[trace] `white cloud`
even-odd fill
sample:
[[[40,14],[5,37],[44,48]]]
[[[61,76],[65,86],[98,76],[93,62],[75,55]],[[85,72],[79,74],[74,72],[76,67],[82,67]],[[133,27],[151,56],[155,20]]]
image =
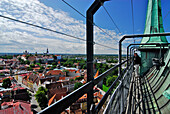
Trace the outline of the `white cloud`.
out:
[[[34,52],[36,51],[40,53],[45,52],[46,48],[48,47],[51,53],[80,53],[84,54],[85,53],[86,43],[82,41],[65,36],[41,29],[27,25],[2,18],[0,18],[0,38],[1,40],[0,44],[1,52],[24,52],[22,51],[27,50],[30,52]],[[6,16],[24,21],[30,23],[34,24],[48,28],[74,36],[79,37],[83,39],[86,39],[86,32],[85,34],[86,27],[83,21],[74,19],[75,18],[70,17],[68,13],[61,10],[55,10],[50,7],[48,7],[42,3],[37,0],[0,0],[0,14]],[[115,33],[115,31],[111,30],[104,30],[112,36],[112,38],[107,35],[100,30],[98,28],[94,27],[95,42],[112,47],[118,49],[118,45],[117,41],[121,38],[121,35]],[[117,53],[117,51],[96,45],[95,46],[95,53]]]

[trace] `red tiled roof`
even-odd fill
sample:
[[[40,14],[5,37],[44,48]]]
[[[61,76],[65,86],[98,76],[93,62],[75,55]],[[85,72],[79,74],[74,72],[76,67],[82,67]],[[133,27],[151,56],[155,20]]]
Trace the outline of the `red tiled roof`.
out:
[[[26,57],[26,55],[21,55],[24,57]]]
[[[86,99],[87,98],[87,94],[85,94],[80,98],[79,97],[79,101],[81,99]]]
[[[33,70],[39,70],[40,68],[41,67],[37,67],[33,68]]]
[[[36,60],[36,57],[35,56],[31,56],[27,59],[32,62]]]
[[[69,72],[75,72],[77,70],[67,69]]]
[[[58,70],[51,70],[45,74],[48,76],[51,75],[64,75],[64,73],[62,71]]]
[[[65,80],[65,77],[59,77],[59,80]]]
[[[103,96],[103,95],[99,93],[101,92],[95,92],[94,95],[96,98],[97,96],[99,100],[101,100]],[[78,99],[78,101],[85,99],[87,99],[87,94],[84,94],[83,96]]]
[[[76,73],[80,73],[79,69]]]
[[[67,95],[67,88],[54,88],[56,89],[53,88],[51,89],[49,89],[48,93],[48,97],[51,97],[55,95],[56,93],[55,99],[58,100],[62,98],[62,97]]]
[[[33,111],[32,113],[30,106],[32,105],[26,102],[22,102],[20,101],[15,103],[13,102],[5,102],[0,105],[2,106],[6,106],[4,105],[13,106],[6,109],[2,110],[0,110],[0,114],[33,114]]]

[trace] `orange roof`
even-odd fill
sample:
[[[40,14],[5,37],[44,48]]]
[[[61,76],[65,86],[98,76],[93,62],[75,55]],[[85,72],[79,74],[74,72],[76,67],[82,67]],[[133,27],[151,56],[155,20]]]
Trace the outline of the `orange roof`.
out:
[[[104,96],[99,93],[101,92],[95,92],[97,93],[92,94],[97,97],[97,96],[101,98],[100,99]],[[79,97],[79,101],[81,99],[86,99],[87,98],[87,94],[85,94],[80,98]]]
[[[44,73],[39,73],[40,78],[43,74]]]
[[[16,114],[14,113],[21,114],[25,114],[25,113],[29,114],[33,114],[33,111],[32,113],[30,106],[31,108],[31,104],[27,102],[21,101],[17,101],[16,103],[14,102],[5,102],[0,105],[3,106],[8,105],[9,107],[5,109],[1,110],[0,109],[0,114]]]
[[[79,69],[76,73],[80,73]]]
[[[48,105],[49,107],[51,105],[56,95],[55,93],[54,96],[49,100]]]
[[[41,68],[39,67],[37,67],[32,69],[36,70],[39,70]]]
[[[21,55],[24,57],[26,57],[26,55]]]
[[[28,75],[27,76],[27,80],[28,80],[31,74],[30,74]]]
[[[95,78],[97,78],[99,74],[99,69],[94,77]]]
[[[87,83],[85,82],[87,81],[83,81],[83,84]]]
[[[65,77],[59,77],[59,80],[65,80]]]
[[[85,94],[80,98],[78,99],[86,99],[87,98],[87,94]]]
[[[67,69],[69,72],[75,72],[77,70]]]
[[[64,73],[62,71],[58,70],[50,70],[50,71],[45,74],[48,75],[64,75]]]

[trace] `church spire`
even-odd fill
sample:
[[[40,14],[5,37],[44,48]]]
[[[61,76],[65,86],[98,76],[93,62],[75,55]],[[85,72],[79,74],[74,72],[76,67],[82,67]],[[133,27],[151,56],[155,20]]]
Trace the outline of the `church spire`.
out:
[[[47,47],[47,52],[46,52],[48,55],[49,51]]]
[[[161,0],[148,0],[147,14],[146,16],[145,29],[144,34],[160,33],[163,33],[164,31],[162,18],[161,7]],[[158,36],[154,37],[143,37],[141,43],[168,43],[168,42],[165,36]]]

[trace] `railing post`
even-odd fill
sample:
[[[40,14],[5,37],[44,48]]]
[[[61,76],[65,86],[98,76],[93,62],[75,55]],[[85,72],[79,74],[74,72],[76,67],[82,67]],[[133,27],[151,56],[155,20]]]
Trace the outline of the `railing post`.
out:
[[[122,114],[124,111],[124,101],[125,103],[124,98],[125,98],[124,94],[125,96],[124,91],[124,79],[122,79],[121,82],[122,82],[121,85],[121,102],[120,113]]]
[[[122,50],[122,43],[121,45],[122,41],[120,39],[119,44],[119,65],[121,62]],[[121,64],[119,67],[119,74],[118,74],[120,77],[121,73]]]
[[[86,14],[87,19],[86,20],[86,25],[87,39],[86,43],[87,48],[86,52],[87,50],[87,80],[88,82],[92,80],[94,80],[93,67],[93,42],[94,44],[93,37],[93,16],[95,13],[101,6],[106,0],[95,0],[94,2],[87,11]],[[93,86],[95,85],[92,85],[89,89],[88,93],[87,94],[87,113],[90,114],[91,112],[90,110],[92,105],[92,109],[94,105],[93,98]]]
[[[130,60],[132,63],[132,55],[133,57],[132,52],[133,47],[131,47],[130,50]]]

